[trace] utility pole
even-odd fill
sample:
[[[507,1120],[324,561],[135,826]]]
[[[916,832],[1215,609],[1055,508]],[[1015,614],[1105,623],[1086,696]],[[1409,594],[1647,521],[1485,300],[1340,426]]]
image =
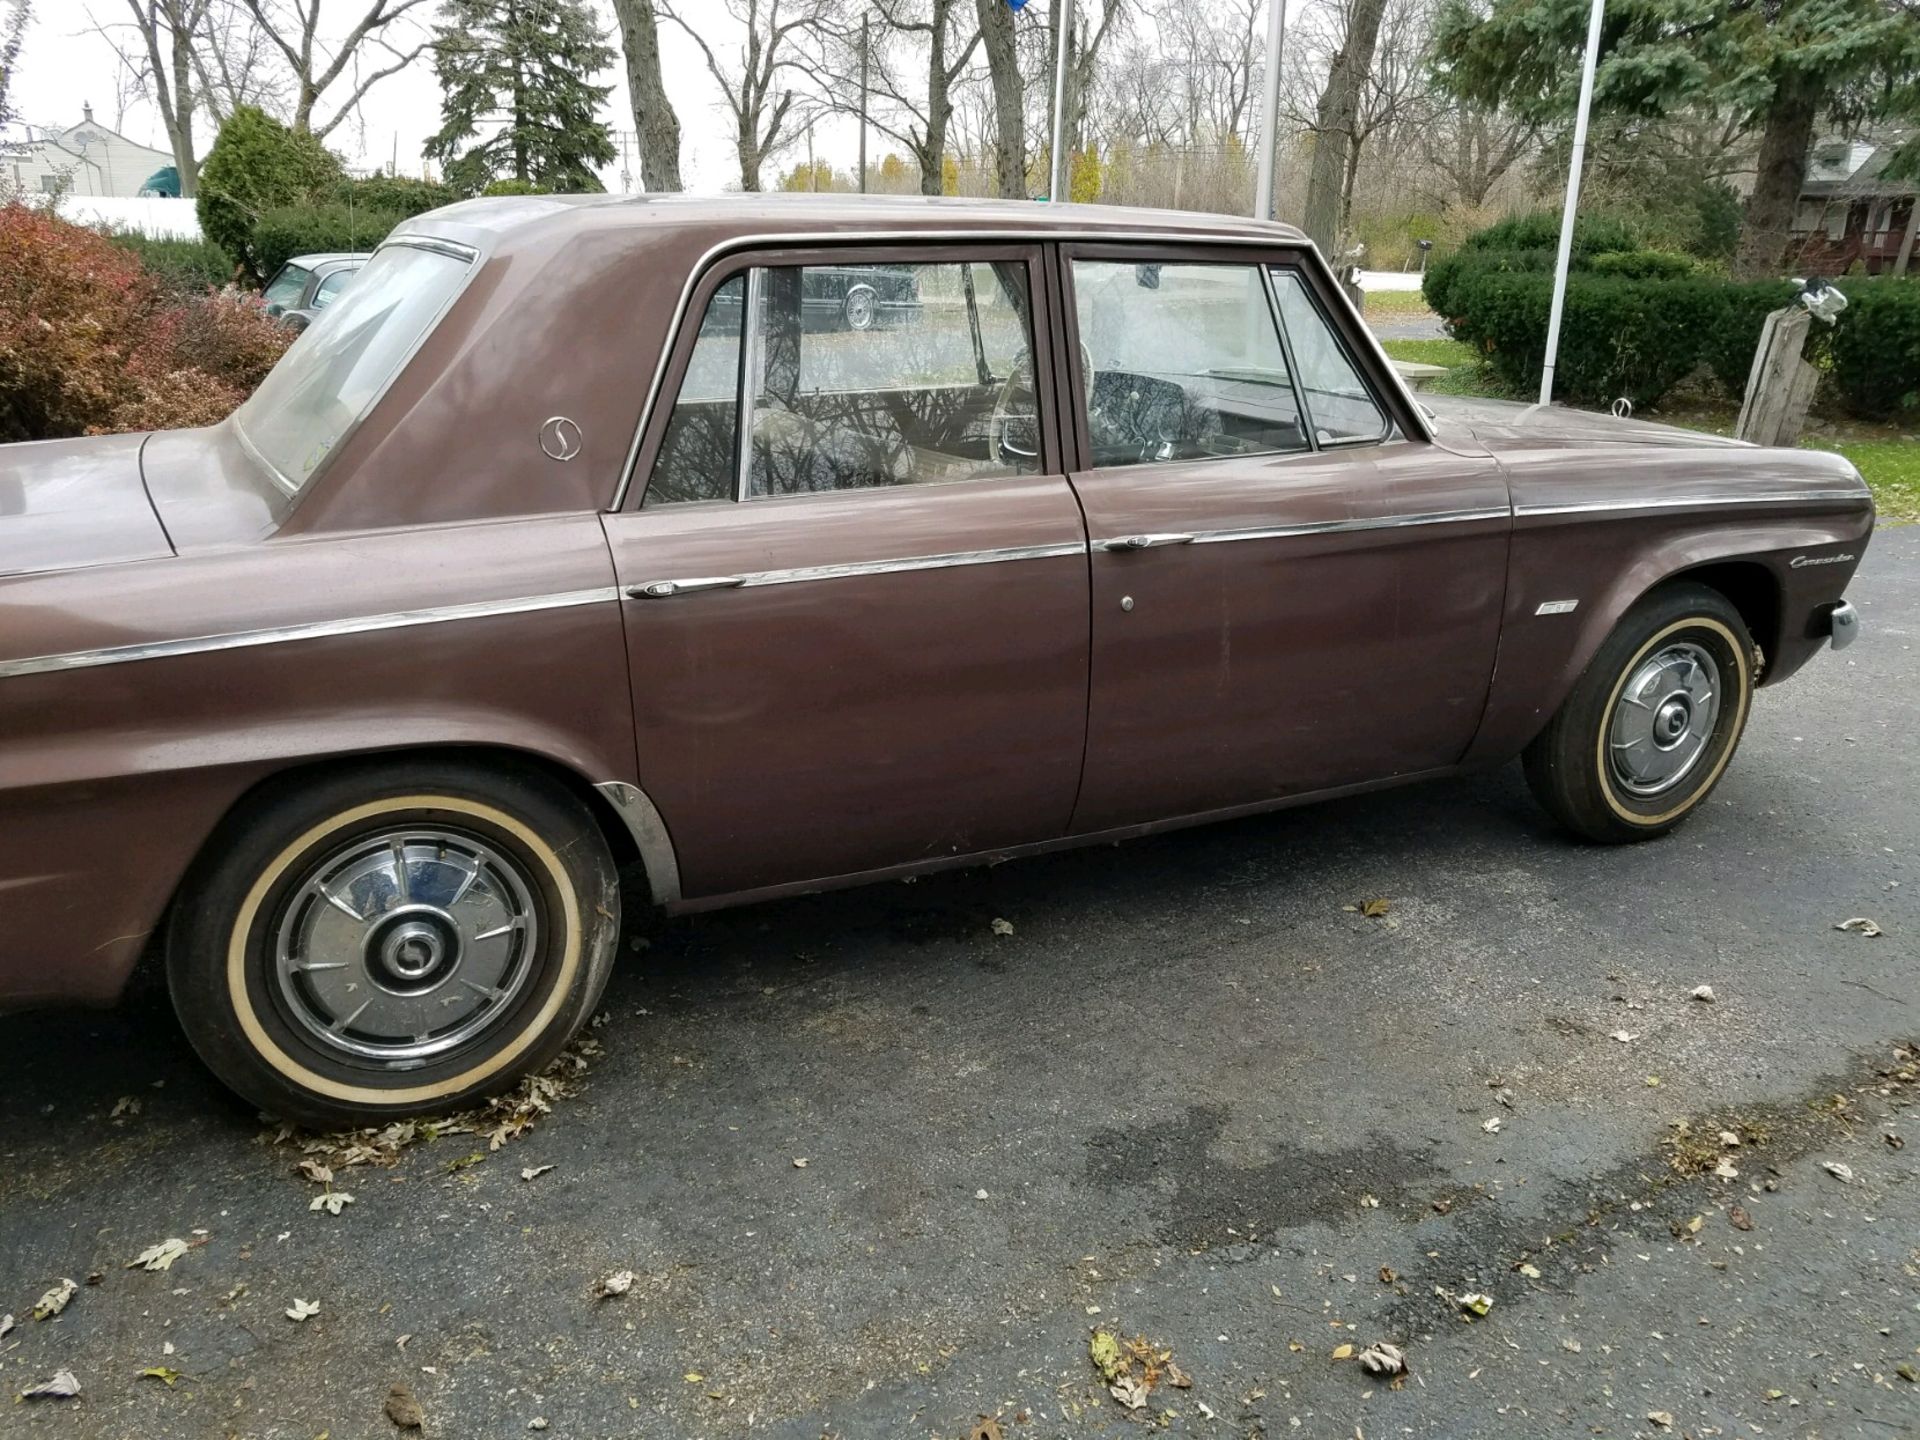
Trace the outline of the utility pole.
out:
[[[1581,181],[1588,123],[1594,85],[1605,0],[1592,0],[1567,189],[1564,203],[1543,369],[1538,404],[1547,405],[1551,400],[1577,204]]]
[[[870,23],[868,15],[863,14],[861,23],[860,70],[859,145],[858,149],[859,189],[862,194],[867,193],[867,141]]]
[[[1273,220],[1274,171],[1277,159],[1277,125],[1282,61],[1285,33],[1285,0],[1269,0],[1268,29],[1261,115],[1261,136],[1258,154],[1254,219]]]
[[[1060,203],[1069,197],[1063,192],[1070,188],[1069,171],[1065,162],[1066,112],[1067,81],[1073,31],[1073,0],[1058,0],[1061,12],[1058,32],[1056,72],[1054,94],[1054,116],[1049,193],[1049,202]]]

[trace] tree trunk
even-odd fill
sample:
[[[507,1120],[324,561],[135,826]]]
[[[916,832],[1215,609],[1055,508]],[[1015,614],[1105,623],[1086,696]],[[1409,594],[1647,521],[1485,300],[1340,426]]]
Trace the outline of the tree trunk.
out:
[[[996,129],[996,165],[998,194],[1003,198],[1026,199],[1025,163],[1024,88],[1016,49],[1013,13],[1002,0],[974,0],[993,86]]]
[[[1780,82],[1769,110],[1757,158],[1757,171],[1733,267],[1734,279],[1748,281],[1777,278],[1782,268],[1805,175],[1822,93],[1819,81],[1795,75]]]
[[[946,30],[951,0],[934,0],[931,13],[932,27],[929,42],[927,125],[923,144],[918,149],[921,172],[920,188],[922,195],[939,196],[943,191],[946,136],[951,112],[951,104],[946,67]]]
[[[752,193],[761,191],[761,169],[762,153],[757,142],[756,129],[750,122],[743,120],[738,126],[736,144],[738,156],[742,191]]]
[[[173,78],[172,92],[178,115],[164,116],[183,198],[196,196],[199,163],[194,153],[193,116],[196,105],[193,72],[193,33],[186,22],[190,18],[176,11],[173,20],[171,55]]]
[[[1302,226],[1310,238],[1331,261],[1339,238],[1345,171],[1363,85],[1370,73],[1386,0],[1355,0],[1344,45],[1334,58],[1317,108],[1314,151]]]
[[[684,189],[680,173],[681,128],[664,88],[656,24],[651,0],[612,0],[620,26],[634,118],[639,141],[642,182],[647,192],[672,192]]]

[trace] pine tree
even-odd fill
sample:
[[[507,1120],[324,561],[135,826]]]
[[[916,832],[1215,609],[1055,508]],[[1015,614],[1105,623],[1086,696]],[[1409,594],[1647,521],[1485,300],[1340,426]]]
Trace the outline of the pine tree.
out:
[[[598,115],[612,88],[589,82],[613,63],[614,53],[587,0],[446,0],[435,39],[435,71],[443,90],[443,128],[424,146],[425,155],[442,163],[447,181],[465,194],[477,193],[499,178],[558,192],[597,192],[603,188],[591,168],[616,158],[610,130]]]

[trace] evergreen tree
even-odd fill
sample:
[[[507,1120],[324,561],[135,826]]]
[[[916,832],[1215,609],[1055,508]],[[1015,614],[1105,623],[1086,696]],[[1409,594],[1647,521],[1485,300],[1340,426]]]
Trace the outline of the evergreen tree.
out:
[[[424,146],[424,154],[442,163],[447,181],[464,194],[476,194],[497,178],[557,192],[597,192],[603,188],[591,168],[616,158],[609,127],[597,116],[612,87],[589,83],[614,61],[614,53],[587,0],[446,0],[434,43],[436,73],[443,90],[443,128]]]
[[[1628,115],[1660,116],[1683,112],[1726,116],[1759,134],[1756,181],[1748,204],[1735,269],[1746,279],[1778,274],[1819,121],[1853,124],[1912,110],[1920,64],[1920,13],[1906,0],[1610,0],[1603,20],[1601,57],[1594,92],[1594,107]],[[1571,113],[1577,93],[1588,8],[1587,0],[1447,0],[1435,31],[1436,67],[1441,84],[1467,101],[1507,106],[1530,119],[1551,120]]]

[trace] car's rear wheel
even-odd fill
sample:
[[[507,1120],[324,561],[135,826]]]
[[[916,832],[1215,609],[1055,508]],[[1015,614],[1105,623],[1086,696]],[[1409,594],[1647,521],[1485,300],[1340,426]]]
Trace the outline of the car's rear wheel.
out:
[[[1536,797],[1561,823],[1589,840],[1619,844],[1667,833],[1702,803],[1725,771],[1744,730],[1755,680],[1753,641],[1737,609],[1716,590],[1685,582],[1660,587],[1631,608],[1604,642],[1549,725],[1524,753],[1525,772]]]
[[[857,331],[867,330],[874,325],[878,312],[878,296],[873,287],[862,283],[850,288],[843,303],[843,317],[848,328]]]
[[[169,983],[180,1020],[197,1052],[221,1080],[269,1113],[317,1125],[360,1124],[449,1109],[499,1090],[551,1061],[584,1022],[606,983],[618,932],[619,902],[615,866],[591,813],[565,789],[531,768],[398,761],[358,766],[264,792],[217,835],[173,908],[166,948]]]

